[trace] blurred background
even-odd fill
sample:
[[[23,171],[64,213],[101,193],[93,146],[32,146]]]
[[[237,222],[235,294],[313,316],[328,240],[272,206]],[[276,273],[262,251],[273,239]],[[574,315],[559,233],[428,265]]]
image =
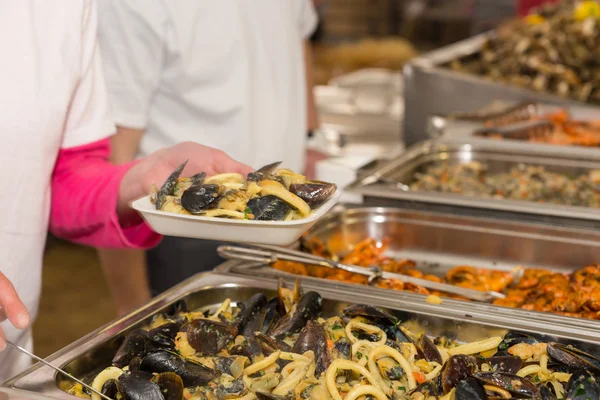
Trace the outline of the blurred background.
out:
[[[343,184],[344,176],[332,176],[332,171],[340,165],[362,164],[394,148],[402,151],[402,80],[397,80],[405,63],[419,54],[447,45],[493,28],[500,23],[517,15],[525,7],[542,1],[492,0],[314,0],[320,16],[320,25],[311,39],[314,47],[315,93],[321,121],[320,135],[313,136],[312,146],[339,161],[322,165],[321,176]],[[39,317],[34,327],[36,351],[40,356],[46,356],[115,318],[117,314],[95,250],[65,243],[49,236],[45,257],[43,289]],[[358,83],[366,79],[371,84],[362,86],[362,97],[356,95],[350,103],[348,98]],[[345,112],[349,107],[376,110],[384,108],[385,112],[363,112],[359,118],[355,112]],[[341,132],[350,132],[341,140]]]

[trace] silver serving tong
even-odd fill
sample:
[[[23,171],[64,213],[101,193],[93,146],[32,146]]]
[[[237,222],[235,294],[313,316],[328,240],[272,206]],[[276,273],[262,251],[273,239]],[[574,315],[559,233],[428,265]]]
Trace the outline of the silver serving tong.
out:
[[[554,124],[550,121],[542,120],[517,123],[503,126],[479,129],[474,132],[474,136],[481,136],[485,137],[494,136],[499,136],[508,139],[522,140],[539,139],[547,138],[554,130]]]
[[[498,299],[505,298],[505,295],[494,291],[488,291],[484,292],[471,289],[463,288],[448,284],[440,283],[396,273],[387,272],[378,267],[373,266],[368,268],[340,263],[326,258],[290,249],[275,246],[261,245],[252,245],[252,247],[242,247],[236,246],[224,245],[218,247],[217,251],[221,257],[228,259],[259,262],[269,265],[279,260],[289,261],[321,266],[333,269],[340,269],[349,272],[367,276],[370,284],[379,279],[394,279],[447,293],[454,294],[476,301],[489,302]]]
[[[15,344],[8,340],[6,340],[7,345],[25,354],[33,359],[46,365],[52,368],[58,372],[64,375],[70,379],[80,384],[91,392],[96,394],[103,399],[108,400],[114,400],[109,397],[96,390],[89,385],[80,380],[58,367],[57,367],[41,358],[35,355],[22,347]]]

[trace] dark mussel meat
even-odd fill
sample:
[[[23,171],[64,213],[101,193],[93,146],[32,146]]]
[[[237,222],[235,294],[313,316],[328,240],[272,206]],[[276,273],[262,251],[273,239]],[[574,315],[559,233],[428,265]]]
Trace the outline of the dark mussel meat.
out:
[[[185,387],[196,386],[205,384],[211,381],[216,375],[214,370],[203,365],[183,358],[177,354],[168,351],[160,350],[148,354],[143,359],[140,368],[142,371],[153,372],[174,372],[182,378]]]
[[[529,398],[539,398],[539,391],[535,384],[534,384],[525,378],[519,377],[518,375],[496,372],[478,372],[472,376],[484,384],[498,387],[507,391],[514,396]]]
[[[425,334],[421,334],[416,340],[414,344],[420,357],[430,362],[436,362],[441,365],[443,364],[443,360],[441,354],[432,340],[428,338]]]
[[[207,356],[216,354],[226,346],[230,341],[234,339],[238,332],[237,327],[231,324],[207,319],[196,319],[189,323],[187,329],[187,339],[191,347],[195,349],[199,354]]]
[[[246,389],[245,385],[242,379],[240,378],[229,382],[225,381],[220,383],[217,388],[216,394],[218,399],[226,399],[241,398],[243,394]]]
[[[146,345],[149,339],[148,332],[140,329],[137,329],[128,334],[117,351],[112,361],[113,365],[117,367],[122,368],[126,366],[136,357],[145,355],[146,351]]]
[[[324,329],[322,325],[315,321],[309,320],[301,331],[299,336],[291,351],[298,354],[303,354],[308,351],[313,351],[315,356],[315,361],[316,365],[315,376],[318,376],[327,369],[331,362],[331,355],[327,343],[327,337]]]
[[[257,320],[260,322],[261,311],[267,303],[267,299],[265,295],[261,293],[257,293],[243,303],[239,304],[240,311],[237,316],[238,324],[238,331],[245,336],[254,333],[258,327]]]
[[[384,331],[389,339],[399,342],[411,342],[411,340],[403,333],[399,327],[400,322],[397,318],[385,311],[377,307],[357,304],[348,307],[342,311],[343,315],[349,318],[359,317],[363,317],[373,322],[373,323]]]
[[[552,388],[547,385],[543,385],[539,387],[540,391],[540,399],[543,400],[557,400],[557,396],[553,392]]]
[[[123,400],[165,400],[160,388],[157,384],[149,380],[148,376],[135,373],[129,373],[127,374],[122,374],[119,378],[117,384],[118,391],[121,395]]]
[[[311,291],[304,294],[297,304],[294,305],[291,310],[278,321],[268,333],[271,336],[278,340],[280,340],[287,336],[297,333],[305,326],[308,320],[314,319],[318,316],[322,309],[323,299],[319,293]]]
[[[310,182],[306,183],[291,184],[289,189],[291,193],[295,194],[303,200],[313,209],[317,208],[330,199],[337,189],[336,185],[332,183],[318,182]]]
[[[461,381],[471,376],[477,372],[480,366],[480,361],[475,356],[465,355],[452,355],[446,362],[441,374],[441,384],[444,393],[450,392]]]
[[[201,214],[212,207],[214,207],[218,204],[218,200],[223,192],[223,188],[217,184],[202,184],[200,185],[193,185],[184,191],[181,197],[181,204],[183,208],[193,214]]]
[[[515,374],[522,368],[523,363],[521,357],[511,356],[493,356],[486,359],[486,363],[490,365],[496,372],[502,372],[506,373]]]
[[[165,399],[166,400],[183,400],[183,395],[184,387],[183,380],[176,373],[172,372],[162,372],[155,377],[154,380],[159,387]]]
[[[273,195],[266,195],[268,196],[257,197],[249,200],[246,205],[252,215],[252,219],[262,221],[282,221],[287,217],[292,210],[292,208],[288,203]]]
[[[273,174],[274,174],[281,163],[279,160],[279,162],[275,162],[264,166],[257,170],[248,174],[246,179],[249,181],[258,182],[266,178],[270,179],[274,178]]]
[[[472,377],[468,377],[457,384],[455,394],[455,400],[487,400],[488,397],[484,388],[479,382],[478,380]]]
[[[156,198],[156,209],[161,210],[165,203],[167,196],[173,195],[178,180],[187,164],[188,160],[183,163],[172,172],[163,184],[160,189],[157,193]]]
[[[565,389],[565,400],[579,400],[600,399],[600,387],[596,378],[588,371],[582,370],[578,370],[573,373],[570,378]]]
[[[600,359],[597,357],[575,348],[575,347],[554,342],[547,343],[547,352],[551,360],[552,360],[566,366],[570,370],[584,369],[592,372],[595,374],[600,374]]]

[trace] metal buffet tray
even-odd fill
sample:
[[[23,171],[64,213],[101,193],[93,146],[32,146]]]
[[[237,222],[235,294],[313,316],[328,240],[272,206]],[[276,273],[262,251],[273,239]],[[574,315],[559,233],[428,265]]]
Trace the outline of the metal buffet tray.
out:
[[[401,190],[390,184],[391,181],[409,185],[413,182],[415,174],[438,162],[464,163],[478,161],[485,163],[491,172],[509,171],[513,167],[521,163],[530,165],[543,166],[549,171],[575,175],[583,174],[594,169],[600,169],[600,153],[591,151],[568,151],[562,148],[558,149],[551,146],[533,149],[526,146],[516,146],[490,140],[481,140],[446,139],[422,142],[410,148],[406,153],[353,182],[344,190],[365,196],[365,203],[381,206],[403,206],[476,216],[499,218],[591,229],[600,229],[600,209],[540,203],[521,200],[497,199],[436,192]]]
[[[474,307],[467,312],[444,305],[434,305],[423,302],[415,302],[409,297],[396,296],[392,298],[383,297],[375,293],[359,293],[342,287],[304,282],[304,290],[318,290],[325,299],[324,313],[337,312],[347,304],[356,303],[366,303],[386,308],[394,313],[414,330],[433,335],[453,335],[459,341],[470,341],[493,335],[501,335],[511,330],[541,334],[548,340],[574,344],[583,350],[600,353],[597,330],[588,328],[528,320],[515,316],[494,315]],[[171,289],[139,310],[123,318],[110,323],[52,355],[48,359],[78,377],[88,379],[108,365],[120,343],[128,332],[151,320],[152,316],[167,309],[173,303],[182,299],[186,301],[189,308],[215,308],[226,298],[231,298],[233,302],[244,301],[259,290],[275,296],[276,280],[265,278],[251,278],[226,274],[207,273],[196,276]],[[70,384],[46,366],[35,365],[28,370],[4,383],[2,387],[31,391],[56,399],[75,399],[60,389]]]
[[[477,53],[490,33],[486,33],[456,43],[434,51],[414,59],[404,67],[405,87],[404,93],[405,103],[404,136],[407,147],[427,138],[428,119],[431,115],[476,110],[495,101],[517,102],[522,101],[534,101],[551,105],[568,106],[572,112],[582,119],[594,118],[593,114],[597,115],[599,108],[590,104],[492,81],[471,74],[455,72],[445,67],[451,61]]]
[[[358,243],[367,238],[373,238],[379,242],[389,239],[387,256],[397,259],[411,259],[417,263],[417,268],[425,273],[442,276],[453,267],[463,265],[507,271],[519,266],[542,268],[564,273],[568,273],[587,265],[596,264],[600,258],[600,232],[590,231],[576,231],[563,228],[477,218],[429,213],[407,209],[376,207],[356,207],[345,209],[339,206],[337,211],[319,221],[307,234],[306,240],[317,239],[336,255],[342,256],[348,252]],[[600,321],[570,317],[485,304],[444,299],[444,304],[467,312],[474,307],[494,315],[519,316],[523,318],[575,326],[594,327],[600,331]],[[334,285],[348,291],[375,293],[382,297],[389,298],[400,296],[416,303],[424,303],[426,296],[414,293],[339,282],[313,277],[299,277],[303,281]],[[297,277],[292,274],[261,265],[239,264],[227,264],[222,271],[246,276]]]

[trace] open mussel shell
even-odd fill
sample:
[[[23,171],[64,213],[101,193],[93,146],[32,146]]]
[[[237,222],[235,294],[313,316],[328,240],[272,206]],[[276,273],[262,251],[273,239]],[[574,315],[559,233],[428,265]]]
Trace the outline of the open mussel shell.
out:
[[[222,193],[222,188],[216,184],[203,184],[199,185],[194,185],[184,191],[181,197],[181,204],[183,208],[193,214],[200,214],[209,209],[217,204],[217,201]]]
[[[276,395],[265,391],[256,391],[255,394],[258,400],[288,400],[288,398],[283,396]]]
[[[478,380],[472,377],[468,377],[457,384],[455,394],[455,400],[487,400],[488,397],[484,388],[479,382]]]
[[[245,336],[254,333],[257,327],[256,320],[260,317],[262,308],[267,304],[267,297],[262,293],[257,293],[245,302],[239,304],[240,311],[237,316],[238,326],[238,331]]]
[[[412,342],[401,330],[399,326],[400,321],[394,316],[380,308],[368,305],[356,304],[346,308],[341,312],[346,318],[363,317],[373,322],[373,323],[384,331],[389,339],[399,342]]]
[[[600,387],[596,378],[588,371],[582,370],[578,370],[572,374],[567,384],[565,391],[565,400],[577,400],[600,399]]]
[[[123,374],[118,378],[117,387],[122,399],[125,400],[165,400],[160,388],[157,384],[149,380],[149,376],[137,373],[130,373],[126,374]]]
[[[515,374],[522,368],[523,362],[520,357],[512,356],[494,356],[486,358],[486,363],[490,365],[495,370],[493,371]]]
[[[303,200],[313,209],[320,207],[323,204],[335,193],[337,187],[334,183],[316,182],[307,182],[309,183],[295,184],[291,184],[289,188],[290,192],[301,198]]]
[[[431,398],[438,399],[439,395],[440,395],[436,384],[432,381],[427,381],[422,383],[410,392],[411,398],[420,398],[415,396],[417,393],[422,395],[421,399],[429,399]]]
[[[169,176],[165,181],[159,190],[156,196],[156,210],[162,210],[166,200],[167,196],[172,195],[175,189],[177,182],[183,171],[188,162],[187,160],[176,168]]]
[[[116,398],[118,392],[117,381],[116,379],[109,379],[102,385],[101,392],[103,394],[110,398]]]
[[[475,356],[467,355],[452,355],[446,362],[441,374],[441,383],[444,393],[450,392],[461,381],[473,375],[480,367],[480,361]]]
[[[233,381],[225,383],[225,382],[220,383],[217,388],[216,393],[218,399],[238,399],[242,397],[244,392],[246,389],[245,384],[241,378]]]
[[[331,362],[331,355],[327,343],[327,337],[324,329],[322,325],[315,321],[309,320],[301,331],[299,336],[291,351],[298,354],[303,354],[308,351],[313,351],[315,356],[316,366],[315,375],[318,376],[327,369]]]
[[[183,358],[175,353],[163,350],[159,350],[148,354],[143,359],[140,368],[142,371],[155,372],[159,373],[164,372],[173,372],[180,376],[185,386],[186,387],[203,385],[211,381],[216,375],[214,370],[203,365]]]
[[[237,335],[238,331],[237,327],[231,324],[222,322],[205,319],[196,319],[189,323],[187,330],[187,340],[192,348],[202,355],[215,355],[227,345]]]
[[[183,393],[184,387],[183,380],[176,373],[170,372],[163,372],[159,374],[154,378],[156,383],[159,387],[165,399],[166,400],[181,400],[183,397]]]
[[[152,341],[158,348],[167,349],[172,349],[176,346],[174,341],[179,330],[182,324],[174,322],[167,322],[167,323],[149,331],[148,334],[148,340]]]
[[[248,201],[247,206],[251,213],[254,220],[263,221],[281,221],[285,219],[293,208],[287,203],[274,195],[266,195],[268,196],[257,197]]]
[[[313,291],[309,291],[302,296],[298,303],[293,306],[292,310],[282,317],[273,327],[268,333],[271,336],[278,340],[280,340],[287,336],[289,336],[299,332],[306,324],[308,320],[314,319],[321,313],[323,302],[323,297],[318,293]]]
[[[118,349],[112,361],[112,364],[117,367],[122,368],[126,366],[137,356],[143,356],[146,352],[146,345],[149,339],[148,332],[140,329],[137,329],[128,334]]]
[[[280,160],[279,162],[275,162],[264,166],[255,171],[248,174],[247,176],[247,180],[257,182],[275,173],[277,169],[282,162]]]
[[[508,332],[504,337],[501,343],[499,344],[498,349],[500,351],[507,351],[511,347],[517,344],[523,343],[532,345],[540,343],[538,339],[532,336],[526,334],[515,332]]]
[[[534,384],[525,378],[519,377],[518,375],[496,372],[478,372],[472,376],[484,384],[498,387],[507,391],[516,397],[535,398],[539,398],[539,390]]]
[[[600,359],[595,356],[579,350],[574,347],[554,342],[547,343],[547,353],[552,360],[566,366],[571,370],[577,370],[582,369],[590,371],[595,374],[600,374]]]
[[[414,343],[417,349],[419,356],[426,360],[430,362],[436,362],[441,365],[443,364],[443,360],[441,355],[439,351],[435,345],[425,334],[421,334]]]
[[[543,385],[539,387],[540,391],[540,399],[543,400],[557,400],[557,397],[551,388],[547,385]]]

